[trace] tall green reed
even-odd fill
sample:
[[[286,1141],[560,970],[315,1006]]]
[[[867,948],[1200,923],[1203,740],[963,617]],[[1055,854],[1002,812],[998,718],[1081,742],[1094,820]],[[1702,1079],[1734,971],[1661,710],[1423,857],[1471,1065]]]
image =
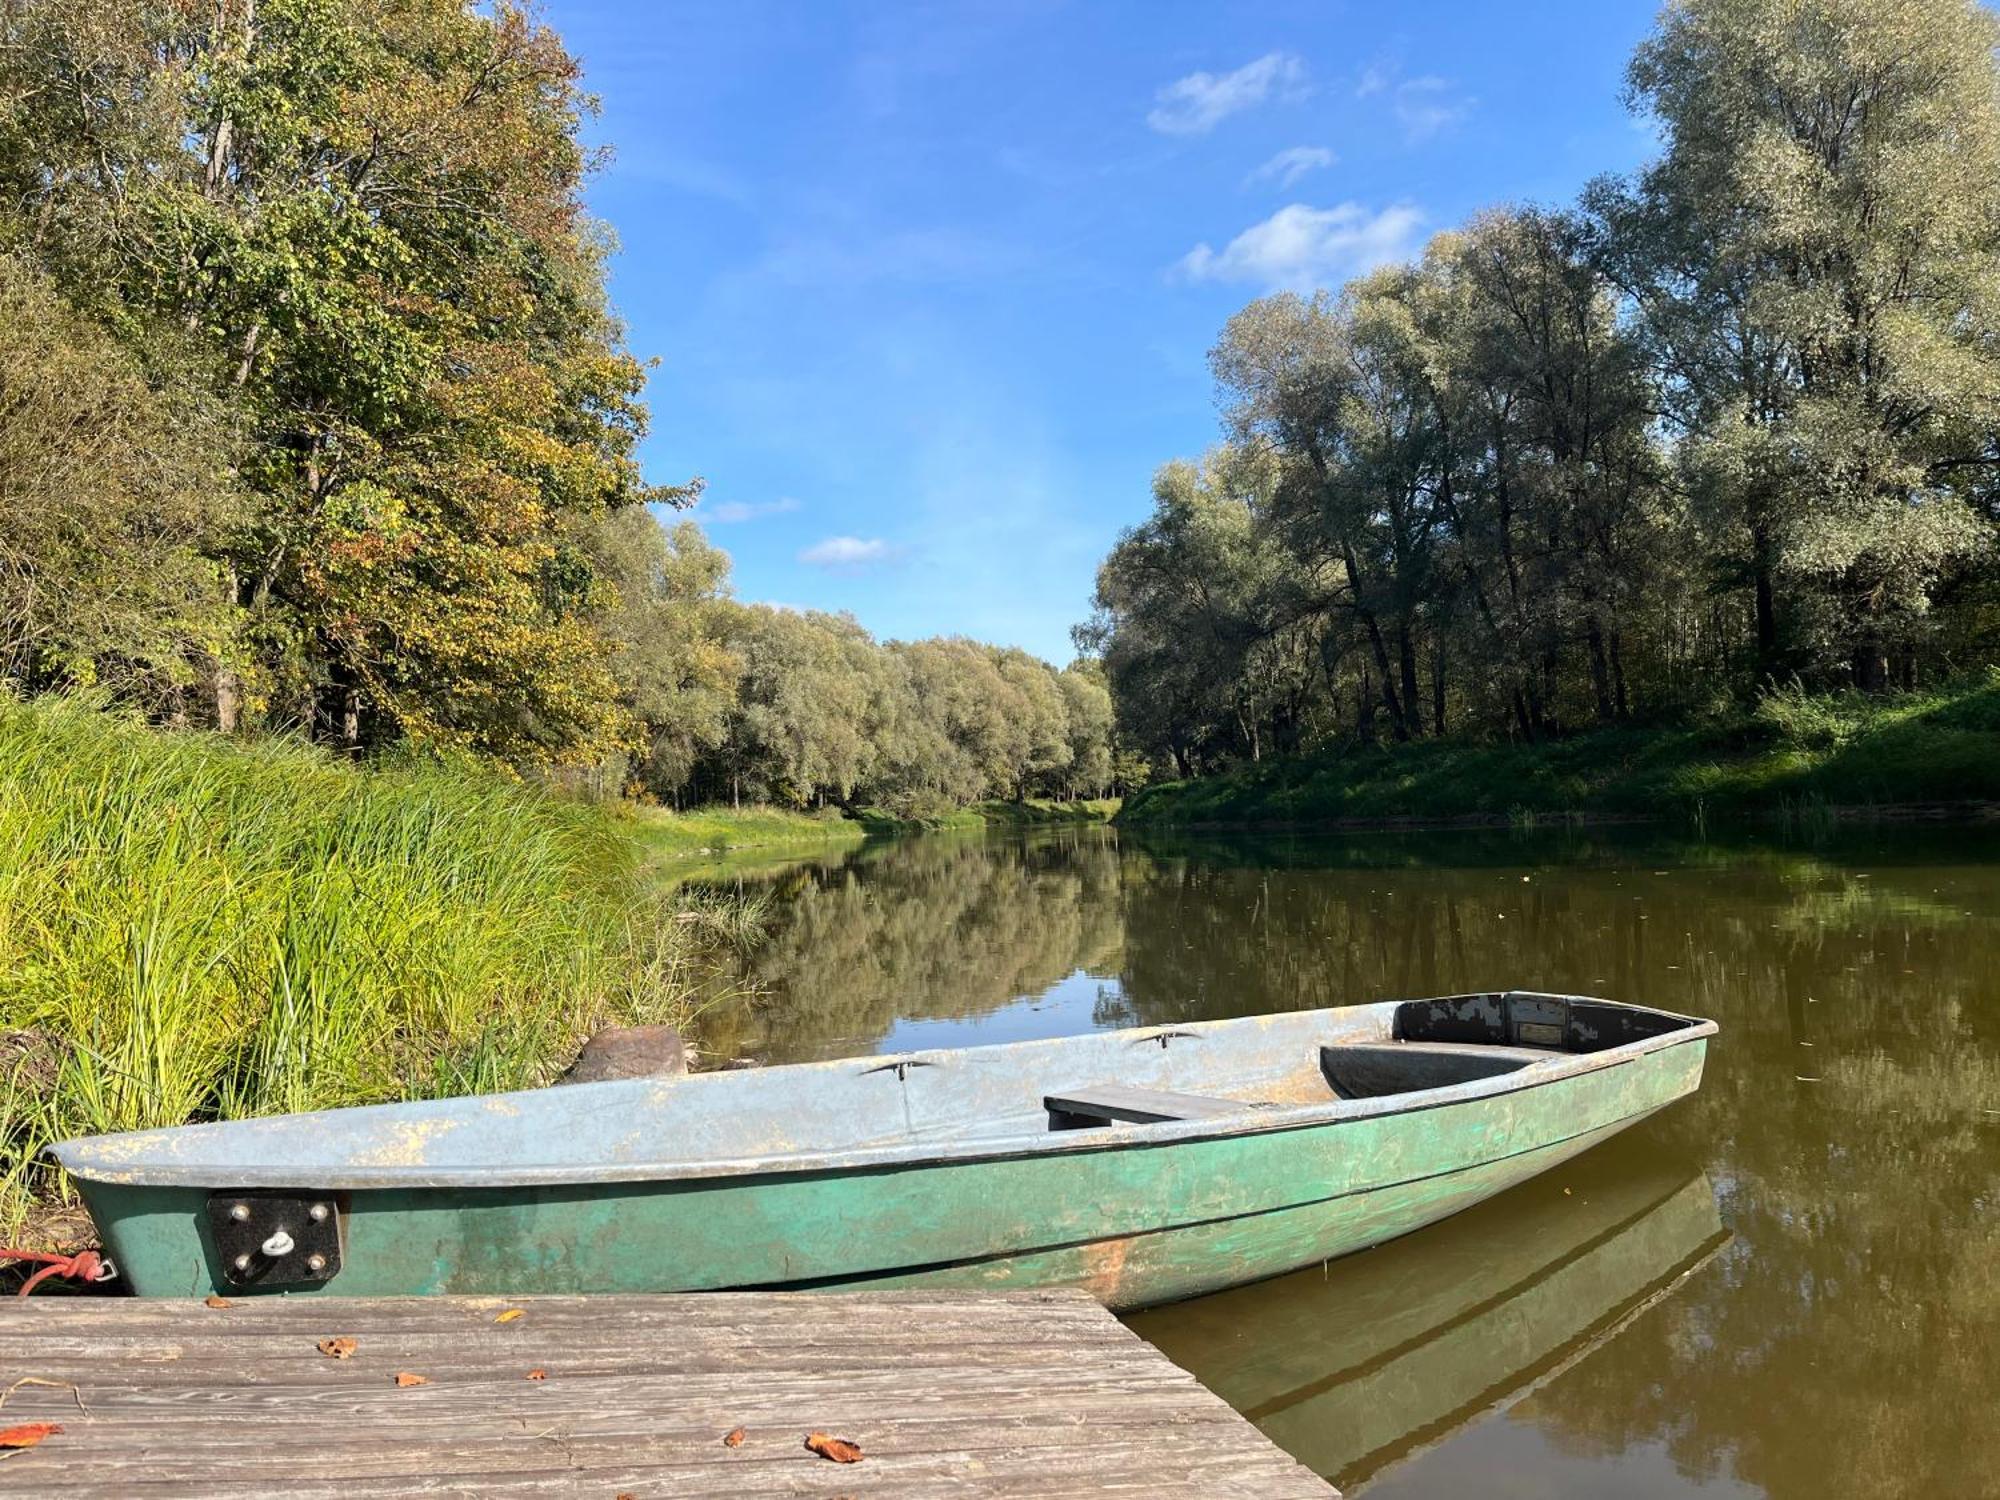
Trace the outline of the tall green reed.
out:
[[[228,742],[211,735],[161,732],[78,699],[0,699],[0,1067],[22,1058],[0,1082],[0,1229],[12,1230],[56,1181],[38,1155],[50,1139],[76,1134],[543,1083],[593,1025],[625,1015],[684,1022],[694,1000],[703,919],[680,922],[662,892],[643,880],[637,843],[610,813],[528,789],[478,768],[407,764],[364,770],[291,741]]]

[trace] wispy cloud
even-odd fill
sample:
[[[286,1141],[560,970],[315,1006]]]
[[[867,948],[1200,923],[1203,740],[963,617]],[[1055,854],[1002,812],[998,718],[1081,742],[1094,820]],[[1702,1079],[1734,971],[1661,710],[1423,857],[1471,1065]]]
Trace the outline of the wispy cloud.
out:
[[[1415,142],[1430,138],[1465,119],[1476,105],[1476,99],[1460,92],[1450,81],[1436,76],[1423,76],[1400,83],[1393,93],[1393,111],[1407,141]]]
[[[1280,151],[1248,175],[1246,183],[1276,181],[1281,188],[1288,188],[1310,172],[1330,167],[1337,159],[1333,150],[1323,147],[1295,146]]]
[[[1291,93],[1301,90],[1306,72],[1300,59],[1287,52],[1273,51],[1231,72],[1218,75],[1199,70],[1159,89],[1155,97],[1155,107],[1147,116],[1147,124],[1156,131],[1171,135],[1205,134],[1227,117],[1260,104],[1277,92]]]
[[[831,570],[857,570],[898,560],[902,554],[902,549],[881,538],[860,538],[849,536],[834,536],[822,540],[800,551],[797,558],[802,563]]]
[[[1414,144],[1433,137],[1468,117],[1477,104],[1476,98],[1461,91],[1453,81],[1433,74],[1402,78],[1399,64],[1379,59],[1363,68],[1354,90],[1355,99],[1382,97],[1407,143]]]
[[[1411,204],[1397,204],[1375,212],[1351,201],[1321,210],[1301,204],[1289,205],[1237,235],[1219,252],[1202,242],[1176,265],[1190,279],[1257,283],[1269,289],[1307,290],[1339,283],[1382,264],[1407,258],[1414,253],[1424,215]]]
[[[739,524],[764,518],[773,515],[795,512],[801,508],[801,502],[793,497],[786,496],[769,501],[756,502],[740,501],[726,501],[700,507],[697,512],[697,518],[713,524]]]

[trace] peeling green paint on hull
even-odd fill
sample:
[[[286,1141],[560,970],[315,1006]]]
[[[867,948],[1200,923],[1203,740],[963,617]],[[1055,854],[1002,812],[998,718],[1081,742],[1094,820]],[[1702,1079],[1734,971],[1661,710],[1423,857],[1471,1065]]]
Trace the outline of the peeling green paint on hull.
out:
[[[336,1188],[344,1213],[344,1267],[329,1289],[341,1295],[679,1291],[800,1285],[994,1287],[1081,1284],[1115,1309],[1140,1307],[1256,1279],[1379,1243],[1440,1219],[1570,1157],[1698,1087],[1710,1028],[1703,1022],[1691,1037],[1654,1040],[1624,1058],[1582,1059],[1527,1087],[1463,1086],[1407,1096],[1407,1106],[1375,1113],[1203,1135],[1178,1126],[1068,1133],[1020,1154],[950,1155],[830,1169],[637,1180]],[[134,1184],[80,1177],[87,1201],[127,1281],[146,1295],[244,1294],[222,1282],[202,1226],[208,1193],[238,1185],[222,1174],[201,1185]],[[297,1186],[317,1192],[324,1184],[302,1171]]]

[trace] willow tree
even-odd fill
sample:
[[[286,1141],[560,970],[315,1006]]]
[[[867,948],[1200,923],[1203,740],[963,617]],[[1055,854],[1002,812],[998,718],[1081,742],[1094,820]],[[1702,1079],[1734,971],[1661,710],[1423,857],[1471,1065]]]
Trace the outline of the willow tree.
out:
[[[678,801],[702,759],[725,746],[744,668],[730,643],[732,620],[728,555],[711,544],[695,522],[683,519],[665,528],[646,506],[613,511],[591,533],[588,545],[594,570],[609,586],[601,606],[600,626],[618,648],[611,667],[624,705],[636,725],[637,753],[626,762],[636,788],[662,800]]]
[[[1271,505],[1281,466],[1267,449],[1223,445],[1196,462],[1171,461],[1154,476],[1152,513],[1122,534],[1098,570],[1092,621],[1078,632],[1079,643],[1100,656],[1124,738],[1171,762],[1183,776],[1237,752],[1259,759],[1267,729],[1294,725],[1324,666],[1318,652],[1327,593],[1295,559],[1276,527]]]
[[[1655,347],[1688,487],[1725,543],[1730,571],[1754,593],[1755,644],[1762,671],[1844,657],[1856,684],[1875,690],[1887,684],[1891,649],[1911,646],[1941,573],[1988,542],[1977,513],[1992,497],[2000,460],[1991,441],[2000,413],[2000,96],[1994,63],[2000,20],[1973,0],[1676,0],[1630,66],[1631,99],[1661,123],[1666,151],[1632,186],[1601,185],[1592,196],[1610,231],[1607,261],[1639,302]]]

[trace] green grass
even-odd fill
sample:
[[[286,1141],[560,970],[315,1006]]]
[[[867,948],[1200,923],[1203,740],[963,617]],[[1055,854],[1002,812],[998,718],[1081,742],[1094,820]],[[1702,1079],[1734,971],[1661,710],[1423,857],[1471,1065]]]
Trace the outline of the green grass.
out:
[[[899,818],[880,810],[863,809],[858,820],[873,833],[956,830],[969,831],[989,829],[1010,830],[1106,823],[1115,815],[1120,804],[1117,798],[1068,801],[1032,798],[1019,801],[989,800],[937,815],[915,819]]]
[[[12,1233],[57,1184],[36,1153],[62,1135],[532,1085],[549,1079],[593,1027],[612,1019],[686,1022],[703,939],[735,937],[746,914],[671,898],[643,878],[644,853],[627,820],[466,767],[356,768],[293,742],[232,743],[211,735],[161,732],[76,701],[0,699],[0,1086],[0,1229]]]
[[[1484,820],[1522,825],[1574,817],[1644,817],[1703,824],[1721,817],[1763,817],[1811,824],[1829,819],[1837,809],[2000,801],[2000,671],[1951,689],[1884,700],[1773,691],[1748,712],[1695,724],[1607,729],[1537,745],[1445,741],[1266,762],[1207,778],[1154,785],[1127,799],[1118,821],[1135,826],[1368,824],[1404,820]]]
[[[1024,802],[988,801],[928,818],[904,818],[876,808],[862,808],[852,815],[833,808],[811,814],[761,806],[743,808],[705,807],[678,814],[659,809],[641,809],[633,819],[639,838],[652,853],[667,858],[696,858],[742,849],[805,851],[877,837],[927,831],[1025,828],[1107,822],[1119,808],[1117,798],[1064,802],[1030,798]]]
[[[755,806],[734,810],[727,807],[706,807],[678,813],[655,808],[639,809],[631,821],[639,840],[650,853],[667,858],[698,857],[740,848],[811,849],[839,843],[858,843],[867,836],[867,828],[834,808],[811,814],[770,807]]]

